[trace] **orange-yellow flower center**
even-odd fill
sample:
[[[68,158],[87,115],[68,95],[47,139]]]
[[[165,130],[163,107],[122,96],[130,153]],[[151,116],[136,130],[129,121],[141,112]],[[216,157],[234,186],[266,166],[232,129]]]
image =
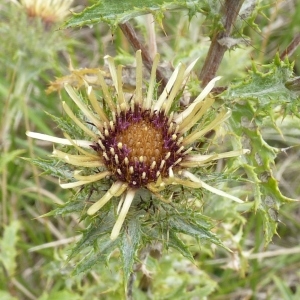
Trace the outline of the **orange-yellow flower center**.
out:
[[[134,108],[127,111],[122,111],[116,116],[115,121],[105,124],[98,141],[93,147],[103,159],[108,170],[119,180],[128,183],[129,186],[137,188],[145,186],[152,182],[156,182],[159,177],[168,177],[173,168],[177,166],[183,158],[185,154],[185,150],[181,143],[181,139],[177,133],[178,127],[176,123],[171,121],[167,115],[162,111],[158,112],[152,112],[137,105]]]
[[[124,132],[120,132],[116,137],[116,140],[126,146],[130,149],[128,156],[129,161],[133,163],[140,160],[141,156],[146,165],[150,166],[153,161],[159,162],[166,154],[166,152],[163,146],[164,143],[162,131],[154,126],[149,120],[142,120],[137,123],[130,124],[128,128]]]

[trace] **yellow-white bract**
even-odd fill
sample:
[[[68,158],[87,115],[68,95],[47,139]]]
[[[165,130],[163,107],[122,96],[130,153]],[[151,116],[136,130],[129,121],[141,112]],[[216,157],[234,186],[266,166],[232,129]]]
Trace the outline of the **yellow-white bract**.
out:
[[[193,145],[210,131],[215,129],[232,115],[229,109],[220,110],[216,117],[202,128],[198,125],[199,121],[214,103],[214,99],[208,96],[215,83],[220,77],[213,78],[209,83],[190,105],[183,110],[177,112],[173,111],[174,100],[181,90],[196,62],[191,63],[187,68],[182,63],[176,67],[161,95],[154,100],[156,80],[156,71],[159,61],[159,55],[155,56],[147,90],[143,92],[141,51],[136,51],[136,89],[130,97],[125,97],[125,93],[122,88],[122,66],[116,66],[112,57],[106,55],[105,59],[108,65],[113,83],[113,88],[107,85],[100,70],[97,79],[102,91],[102,100],[98,101],[92,86],[86,83],[89,106],[84,103],[78,93],[69,85],[65,86],[66,91],[81,111],[93,126],[88,126],[74,114],[67,104],[63,101],[63,108],[72,121],[83,130],[88,138],[87,140],[74,140],[65,132],[65,139],[33,132],[26,132],[29,137],[59,144],[73,146],[79,154],[71,154],[55,149],[52,155],[71,165],[78,167],[74,174],[75,182],[59,183],[62,188],[74,188],[100,181],[105,178],[111,178],[113,183],[106,193],[88,209],[87,214],[92,215],[96,214],[112,197],[120,197],[117,213],[117,219],[111,233],[112,241],[117,238],[136,193],[140,188],[146,188],[158,198],[163,201],[171,201],[171,199],[164,199],[161,193],[167,185],[180,185],[195,189],[202,188],[218,195],[240,203],[244,201],[211,186],[192,173],[193,168],[205,167],[209,162],[223,158],[239,156],[245,154],[247,150],[232,151],[218,154],[208,154],[202,155]],[[90,175],[82,175],[81,167],[95,169]]]
[[[58,22],[64,20],[66,16],[70,13],[70,8],[74,0],[21,0],[21,4],[25,7],[29,16],[34,17],[39,17],[43,20],[48,23],[53,23]]]

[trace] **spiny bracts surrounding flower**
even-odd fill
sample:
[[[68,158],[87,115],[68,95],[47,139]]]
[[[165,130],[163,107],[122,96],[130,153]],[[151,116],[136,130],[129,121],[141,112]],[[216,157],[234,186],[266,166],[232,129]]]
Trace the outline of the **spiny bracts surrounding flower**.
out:
[[[223,122],[230,117],[231,113],[228,109],[220,110],[215,119],[201,129],[197,124],[214,103],[214,99],[208,96],[215,83],[220,77],[215,77],[186,109],[175,111],[176,103],[175,99],[181,91],[196,61],[187,67],[181,64],[176,67],[161,95],[157,99],[153,99],[156,82],[156,70],[159,60],[159,54],[155,57],[146,94],[143,92],[142,65],[141,51],[136,51],[136,91],[128,98],[122,88],[122,66],[115,67],[114,59],[109,56],[104,57],[108,64],[114,86],[112,92],[106,83],[99,69],[98,82],[101,87],[103,96],[102,102],[98,101],[92,86],[86,82],[87,94],[92,110],[85,104],[79,95],[70,85],[66,84],[65,89],[75,103],[93,126],[89,127],[75,115],[67,104],[63,101],[63,107],[68,116],[89,136],[89,140],[74,140],[65,132],[65,139],[32,132],[26,132],[29,137],[75,147],[79,154],[74,155],[54,149],[53,156],[73,166],[91,168],[95,173],[88,175],[81,175],[81,170],[76,170],[73,176],[76,181],[60,184],[62,188],[73,188],[96,182],[108,177],[112,178],[113,183],[106,193],[87,210],[88,215],[94,215],[113,197],[120,197],[117,220],[111,234],[111,240],[117,238],[136,193],[140,188],[146,188],[159,199],[163,201],[172,201],[164,198],[160,193],[169,185],[180,185],[192,188],[203,188],[218,195],[239,202],[243,202],[238,198],[228,194],[209,185],[193,174],[189,169],[204,166],[210,162],[221,158],[238,156],[244,154],[247,150],[234,151],[217,154],[199,154],[194,144],[209,132],[216,129]]]

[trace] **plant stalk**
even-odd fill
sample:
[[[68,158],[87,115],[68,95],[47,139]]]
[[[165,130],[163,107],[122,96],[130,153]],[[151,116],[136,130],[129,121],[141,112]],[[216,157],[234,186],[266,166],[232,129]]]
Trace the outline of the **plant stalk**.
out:
[[[203,87],[207,85],[210,80],[214,78],[223,58],[224,54],[228,49],[226,46],[222,46],[218,41],[223,38],[229,37],[231,33],[233,25],[237,17],[244,0],[225,0],[225,1],[222,7],[222,13],[224,21],[223,24],[225,28],[221,31],[217,32],[213,35],[210,47],[205,61],[202,69],[200,73],[199,77],[202,82]]]
[[[150,54],[148,50],[141,41],[137,35],[137,34],[134,29],[129,22],[126,22],[122,24],[119,24],[119,26],[126,38],[127,38],[131,45],[134,49],[136,51],[140,49],[142,55],[143,63],[150,73],[152,68],[153,61]],[[166,86],[166,85],[168,81],[167,79],[164,75],[160,67],[157,67],[156,74],[157,82],[161,82],[162,89]]]

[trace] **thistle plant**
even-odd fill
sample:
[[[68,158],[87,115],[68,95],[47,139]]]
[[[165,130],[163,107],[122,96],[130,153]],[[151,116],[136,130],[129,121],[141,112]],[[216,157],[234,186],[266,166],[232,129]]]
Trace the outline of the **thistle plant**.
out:
[[[103,22],[109,25],[111,30],[108,35],[118,47],[116,58],[106,54],[114,52],[99,40],[104,59],[97,61],[98,51],[90,68],[70,68],[71,74],[56,79],[48,88],[48,93],[59,90],[62,102],[54,102],[52,111],[62,110],[62,116],[47,113],[48,121],[57,123],[58,130],[51,130],[33,121],[26,133],[30,141],[34,138],[38,152],[41,144],[53,147],[52,154],[45,158],[35,158],[30,160],[47,174],[55,177],[54,184],[65,200],[53,210],[43,215],[52,219],[70,214],[73,218],[72,234],[75,227],[82,231],[68,253],[68,263],[61,259],[63,265],[55,269],[71,267],[73,275],[90,272],[95,278],[101,273],[97,288],[101,292],[122,276],[123,292],[112,286],[113,299],[126,295],[127,299],[144,299],[139,296],[160,298],[181,299],[205,297],[214,293],[227,294],[233,275],[225,276],[229,268],[238,271],[246,289],[257,284],[257,277],[250,283],[243,276],[252,272],[249,262],[252,253],[266,247],[282,228],[282,206],[295,200],[283,195],[279,189],[280,181],[274,172],[275,160],[292,149],[266,139],[264,133],[267,126],[281,133],[280,119],[297,126],[294,117],[299,117],[299,79],[294,77],[294,64],[289,62],[287,56],[292,51],[288,47],[285,55],[270,55],[266,60],[267,64],[261,65],[259,59],[251,61],[243,47],[251,42],[243,33],[244,27],[257,28],[254,19],[266,7],[254,1],[227,0],[221,1],[116,1],[102,0],[74,15],[63,24],[62,28],[90,26],[88,40],[94,40],[98,29],[97,24]],[[20,6],[24,6],[29,17],[40,18],[47,33],[51,32],[52,25],[66,17],[72,1],[38,1],[22,0]],[[171,48],[164,47],[167,42],[163,19],[164,13],[185,10],[181,16],[186,19],[186,27],[179,25],[167,27],[166,32],[174,29]],[[176,268],[173,255],[190,263],[178,263],[181,285],[174,289],[174,282],[166,274]],[[211,271],[209,257],[219,256],[226,271]],[[140,37],[145,19],[152,31]],[[172,65],[170,72],[163,70],[161,57]],[[155,40],[154,23],[158,25],[162,39]],[[109,266],[109,279],[104,279],[103,266]],[[180,274],[188,274],[195,278],[185,281]],[[127,40],[134,49],[135,56],[129,53]],[[134,17],[152,13],[152,19]],[[19,228],[16,224],[12,231],[15,237]],[[129,67],[133,75],[128,74],[128,60],[134,65]],[[142,41],[149,34],[150,45]],[[72,276],[73,283],[83,277]],[[231,50],[228,57],[223,58],[227,50]],[[240,284],[235,282],[234,287],[240,289]],[[165,278],[158,280],[154,274]],[[212,273],[218,280],[210,278]],[[164,266],[169,259],[168,269]]]
[[[171,185],[181,185],[188,188],[205,189],[216,194],[241,203],[243,201],[234,196],[221,191],[209,185],[192,173],[189,169],[204,167],[214,161],[222,158],[238,156],[244,154],[244,150],[213,154],[203,154],[194,146],[195,142],[217,127],[230,117],[230,110],[223,109],[218,112],[213,120],[203,126],[198,125],[199,120],[204,116],[214,103],[214,98],[207,97],[219,77],[212,80],[187,108],[181,111],[175,101],[183,87],[183,82],[186,81],[196,61],[186,68],[181,63],[177,66],[163,91],[158,98],[153,95],[156,83],[156,68],[158,63],[159,55],[155,57],[148,88],[143,93],[141,51],[136,52],[136,88],[133,94],[126,95],[122,87],[122,66],[116,69],[113,58],[106,56],[113,82],[114,92],[110,91],[100,71],[96,74],[102,90],[102,103],[98,101],[92,86],[86,84],[86,89],[91,109],[84,103],[78,93],[69,85],[65,85],[66,91],[88,120],[84,122],[78,119],[67,104],[63,101],[63,108],[72,121],[87,134],[90,140],[75,140],[66,133],[66,139],[54,137],[32,132],[26,132],[29,137],[35,138],[66,145],[73,145],[80,155],[72,154],[55,149],[52,156],[72,165],[90,169],[90,174],[84,176],[82,170],[75,170],[73,176],[76,181],[59,184],[63,188],[73,188],[100,182],[104,178],[111,178],[113,183],[103,196],[89,207],[87,211],[87,215],[94,215],[113,197],[120,198],[117,209],[117,218],[110,237],[114,241],[118,236],[134,198],[137,206],[141,200],[136,199],[137,190],[145,189],[158,199],[166,203],[172,202],[172,193],[168,199],[161,192]],[[92,128],[86,127],[85,122],[92,124]],[[87,152],[84,148],[91,150]]]
[[[117,247],[121,250],[125,284],[133,270],[133,265],[142,250],[158,242],[163,244],[166,248],[173,247],[192,260],[191,254],[177,234],[184,233],[197,239],[202,243],[211,242],[226,248],[211,230],[210,221],[196,207],[204,190],[240,203],[244,202],[237,197],[220,190],[206,183],[200,175],[216,160],[245,154],[247,150],[241,150],[207,154],[207,150],[198,147],[197,142],[210,132],[215,131],[230,117],[231,113],[229,109],[213,107],[215,99],[208,95],[219,77],[213,79],[193,101],[185,108],[180,105],[180,96],[196,61],[187,67],[181,64],[176,67],[163,91],[159,94],[156,81],[156,68],[159,62],[159,54],[155,58],[148,85],[143,84],[141,51],[136,52],[136,88],[131,94],[122,88],[122,66],[115,67],[113,57],[105,56],[114,85],[108,87],[100,70],[93,74],[97,78],[96,82],[101,89],[99,97],[90,84],[82,77],[86,91],[87,99],[81,96],[70,84],[66,83],[65,88],[69,96],[80,110],[80,114],[74,113],[66,102],[61,103],[64,110],[77,129],[70,131],[71,125],[55,118],[63,129],[65,138],[56,137],[34,132],[26,132],[29,137],[72,147],[63,151],[55,148],[52,154],[53,161],[34,161],[47,172],[59,177],[61,187],[65,189],[78,189],[72,200],[49,214],[63,214],[76,211],[89,220],[90,225],[72,252],[71,257],[95,242],[101,250],[99,254],[97,250],[75,267],[77,272],[86,271],[93,264],[106,260]],[[200,190],[198,197],[189,204],[177,187]],[[73,134],[78,135],[78,131],[87,139],[75,139]],[[70,167],[75,169],[70,177]],[[87,193],[89,197],[86,203]]]

